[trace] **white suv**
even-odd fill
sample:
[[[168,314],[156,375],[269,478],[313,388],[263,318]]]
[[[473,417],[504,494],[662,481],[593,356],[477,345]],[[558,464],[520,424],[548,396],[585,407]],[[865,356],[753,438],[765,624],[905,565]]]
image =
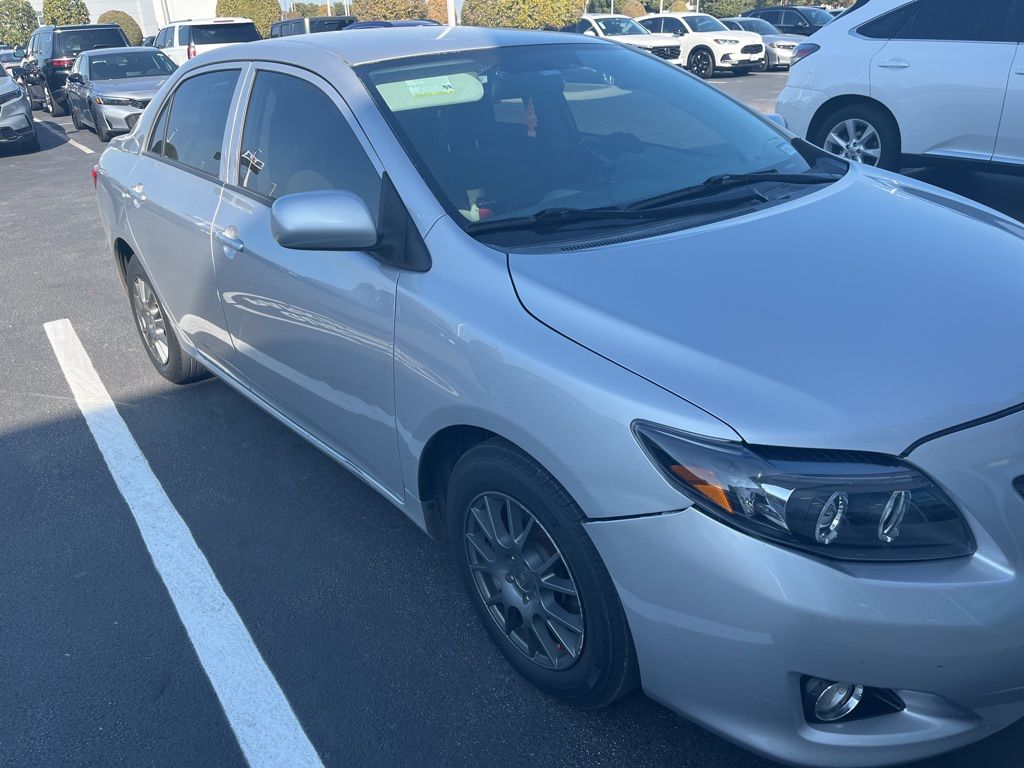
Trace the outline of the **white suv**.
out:
[[[740,30],[731,30],[713,16],[697,13],[662,13],[646,15],[638,18],[638,22],[649,31],[656,34],[674,35],[681,47],[682,60],[692,73],[704,79],[710,78],[717,71],[730,71],[742,75],[763,66],[766,54],[762,38],[759,34]]]
[[[179,66],[188,60],[208,50],[235,43],[248,42],[263,39],[251,19],[236,17],[219,17],[206,19],[191,19],[174,21],[159,31],[153,44]]]
[[[658,57],[676,64],[684,63],[678,42],[666,36],[652,34],[630,17],[617,14],[584,14],[578,22],[562,30],[606,39],[639,48]]]
[[[986,0],[984,7],[967,5],[960,0],[859,0],[850,11],[822,29],[795,50],[787,85],[778,97],[777,110],[794,133],[849,159],[897,171],[902,165],[927,164],[950,160],[1024,167],[1024,47],[1020,43],[1024,29],[1024,0]]]

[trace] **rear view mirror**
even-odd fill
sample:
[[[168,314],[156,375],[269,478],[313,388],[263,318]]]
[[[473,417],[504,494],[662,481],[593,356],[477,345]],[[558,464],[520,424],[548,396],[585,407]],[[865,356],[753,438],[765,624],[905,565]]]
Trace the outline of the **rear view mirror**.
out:
[[[325,250],[365,250],[374,247],[378,241],[378,231],[370,212],[363,200],[350,192],[340,191],[315,191],[287,195],[276,200],[271,208],[271,228],[273,237],[282,247],[294,249]]]

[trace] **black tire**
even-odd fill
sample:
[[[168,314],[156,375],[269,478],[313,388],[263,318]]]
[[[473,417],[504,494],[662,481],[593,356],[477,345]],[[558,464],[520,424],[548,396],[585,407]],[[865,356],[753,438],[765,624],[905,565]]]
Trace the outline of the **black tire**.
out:
[[[455,564],[484,627],[515,669],[529,681],[548,694],[579,707],[596,708],[606,706],[635,688],[639,678],[635,652],[625,615],[611,579],[597,551],[581,524],[585,516],[570,496],[544,468],[509,443],[494,438],[472,448],[461,457],[451,475],[446,501],[449,542]],[[540,524],[534,535],[552,543],[561,554],[571,581],[575,583],[583,627],[582,644],[571,666],[561,669],[543,667],[532,659],[504,633],[486,605],[474,578],[466,535],[471,506],[482,494],[497,493],[519,502]]]
[[[774,68],[769,65],[767,55],[762,61],[762,62],[758,67],[758,71],[762,72],[766,72],[770,71]]]
[[[110,141],[112,135],[102,118],[97,114],[95,109],[91,108],[91,113],[96,135],[102,143],[106,143]]]
[[[134,324],[145,349],[152,363],[160,375],[172,383],[185,385],[211,376],[202,365],[183,352],[170,322],[166,321],[164,326],[167,349],[167,358],[166,363],[160,359],[144,333],[139,316],[139,304],[135,291],[135,282],[142,279],[152,292],[150,281],[137,259],[133,258],[128,263],[126,271],[126,279]],[[157,297],[155,300],[164,318],[168,317]]]
[[[901,166],[901,139],[898,125],[888,112],[875,104],[864,102],[841,107],[827,114],[816,122],[816,128],[808,139],[815,144],[824,148],[829,135],[833,129],[848,120],[861,120],[871,125],[877,133],[880,140],[880,156],[876,166],[891,171],[898,171]]]
[[[710,79],[715,73],[715,66],[714,55],[709,49],[703,48],[698,48],[691,52],[687,61],[687,69],[692,73],[702,79]]]
[[[74,127],[76,131],[80,131],[85,127],[79,116],[79,114],[73,103],[69,99],[69,111]]]
[[[46,109],[54,118],[66,116],[67,112],[65,105],[61,104],[59,100],[53,96],[48,86],[44,86],[44,95],[46,103]]]

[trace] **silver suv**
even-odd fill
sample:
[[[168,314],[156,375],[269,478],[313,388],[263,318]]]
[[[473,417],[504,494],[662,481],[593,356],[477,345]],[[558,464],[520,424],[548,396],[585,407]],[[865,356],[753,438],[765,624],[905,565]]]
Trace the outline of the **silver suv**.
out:
[[[557,33],[421,27],[293,37],[213,51],[174,72],[129,136],[115,139],[100,160],[98,195],[108,246],[129,294],[135,325],[157,371],[180,384],[212,373],[366,481],[434,538],[445,541],[481,622],[512,666],[544,691],[579,706],[604,706],[639,685],[660,702],[753,749],[795,764],[872,766],[917,759],[977,740],[1024,716],[1024,463],[1023,356],[996,348],[1024,324],[1020,223],[928,185],[838,159],[779,128],[666,61],[606,40]],[[803,245],[768,254],[761,245],[781,231],[802,231]]]

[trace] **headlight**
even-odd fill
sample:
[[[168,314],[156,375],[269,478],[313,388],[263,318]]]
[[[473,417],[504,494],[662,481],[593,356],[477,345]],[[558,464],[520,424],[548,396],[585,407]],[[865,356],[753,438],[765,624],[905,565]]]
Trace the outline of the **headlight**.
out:
[[[840,451],[755,447],[699,437],[643,422],[634,423],[636,437],[660,471],[704,512],[747,533],[827,557],[848,560],[911,561],[965,556],[974,552],[975,542],[959,510],[938,486],[918,470],[896,458],[880,454]]]
[[[95,99],[95,103],[103,105],[130,106],[132,102],[126,98],[107,97],[97,96]]]
[[[722,45],[735,45],[739,44],[739,40],[731,39],[715,39],[715,43]]]
[[[19,87],[7,93],[0,94],[0,105],[22,97],[23,93],[22,89]]]

